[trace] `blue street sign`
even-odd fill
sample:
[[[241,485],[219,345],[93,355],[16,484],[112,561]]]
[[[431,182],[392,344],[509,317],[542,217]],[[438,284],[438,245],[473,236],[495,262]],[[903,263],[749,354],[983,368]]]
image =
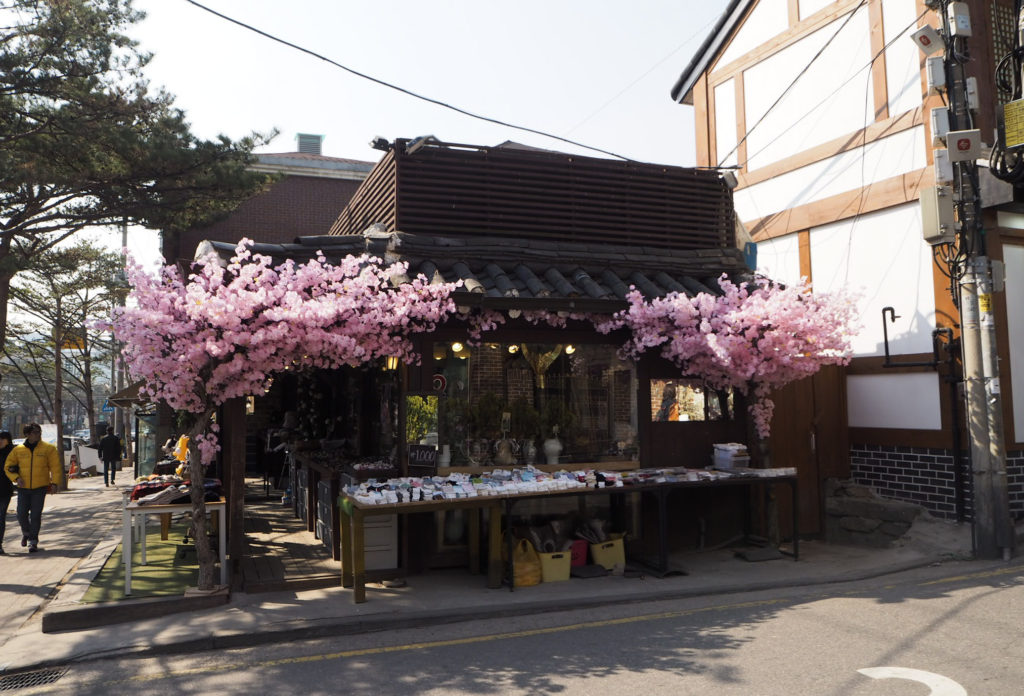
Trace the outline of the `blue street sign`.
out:
[[[109,404],[109,400],[105,399],[101,410],[105,413],[111,413],[115,410],[113,406]]]

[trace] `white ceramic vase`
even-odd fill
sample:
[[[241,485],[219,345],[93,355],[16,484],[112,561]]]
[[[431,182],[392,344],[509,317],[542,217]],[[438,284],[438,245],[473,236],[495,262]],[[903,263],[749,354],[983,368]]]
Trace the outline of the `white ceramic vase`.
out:
[[[542,448],[548,465],[557,465],[559,462],[559,456],[563,449],[563,445],[557,437],[553,437],[544,441]]]

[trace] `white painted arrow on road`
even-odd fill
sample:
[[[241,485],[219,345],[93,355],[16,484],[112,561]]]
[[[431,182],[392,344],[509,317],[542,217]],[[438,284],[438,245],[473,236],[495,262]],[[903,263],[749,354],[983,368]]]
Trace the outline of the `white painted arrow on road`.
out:
[[[887,667],[865,668],[856,671],[872,679],[903,679],[922,683],[930,687],[930,696],[968,696],[966,689],[956,682],[944,676],[927,671],[909,668],[886,666]]]

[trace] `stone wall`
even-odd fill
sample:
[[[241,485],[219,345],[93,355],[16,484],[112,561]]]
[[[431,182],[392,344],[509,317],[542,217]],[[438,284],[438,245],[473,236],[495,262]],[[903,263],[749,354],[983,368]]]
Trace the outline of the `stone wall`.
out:
[[[826,521],[825,528],[827,542],[844,543],[876,547],[885,547],[901,537],[911,526],[916,517],[922,512],[922,507],[916,504],[879,497],[872,488],[852,482],[830,479],[826,481],[825,500]]]

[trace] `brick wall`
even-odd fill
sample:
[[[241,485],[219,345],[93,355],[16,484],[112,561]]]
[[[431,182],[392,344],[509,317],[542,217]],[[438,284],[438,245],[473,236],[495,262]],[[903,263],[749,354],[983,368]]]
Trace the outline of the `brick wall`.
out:
[[[244,237],[265,243],[291,243],[297,236],[327,234],[331,225],[359,185],[360,181],[296,176],[288,176],[276,182],[266,191],[244,202],[230,216],[204,227],[191,229],[181,234],[178,249],[164,249],[168,259],[191,259],[198,243],[204,240],[235,242]]]
[[[880,496],[919,504],[937,517],[956,518],[956,501],[954,461],[952,450],[941,449],[870,445],[851,445],[851,477],[855,482],[873,487]],[[1007,453],[1008,482],[1011,514],[1015,517],[1024,516],[1024,451],[1017,450]],[[966,451],[962,458],[966,517],[971,517],[971,480],[968,456]]]

